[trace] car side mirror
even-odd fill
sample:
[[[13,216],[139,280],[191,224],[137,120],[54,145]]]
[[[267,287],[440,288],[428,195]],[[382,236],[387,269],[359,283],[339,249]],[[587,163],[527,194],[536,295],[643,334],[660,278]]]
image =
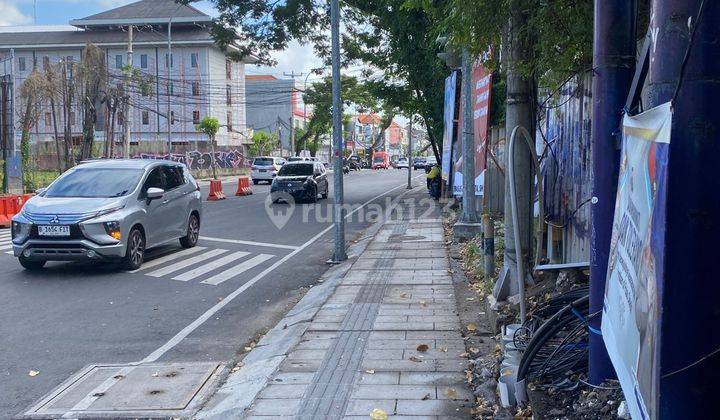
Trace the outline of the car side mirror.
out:
[[[146,196],[148,200],[153,200],[157,199],[162,198],[165,192],[163,189],[154,187],[148,188],[148,189],[146,193]]]
[[[34,192],[38,195],[41,195],[47,191],[47,188],[39,188]]]

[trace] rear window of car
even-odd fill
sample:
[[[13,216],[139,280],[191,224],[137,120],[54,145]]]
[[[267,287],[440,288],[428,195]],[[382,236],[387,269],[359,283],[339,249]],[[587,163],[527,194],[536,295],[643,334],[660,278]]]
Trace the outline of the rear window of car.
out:
[[[280,176],[309,176],[313,175],[314,164],[300,163],[290,163],[283,166],[280,170],[278,174]]]
[[[108,198],[125,196],[134,191],[142,176],[144,171],[140,169],[79,168],[68,172],[50,185],[44,196],[51,198]]]
[[[256,158],[253,163],[253,165],[260,166],[271,166],[275,163],[273,158]]]
[[[382,157],[376,157],[372,160],[377,163],[382,162],[384,162],[384,158]]]

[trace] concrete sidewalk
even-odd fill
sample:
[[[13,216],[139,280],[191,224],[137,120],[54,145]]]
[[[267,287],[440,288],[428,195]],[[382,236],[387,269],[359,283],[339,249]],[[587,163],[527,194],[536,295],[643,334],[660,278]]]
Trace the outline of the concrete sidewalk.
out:
[[[233,373],[200,413],[199,418],[249,418],[294,417],[304,419],[327,418],[367,419],[373,410],[380,409],[392,418],[470,418],[473,396],[465,384],[465,371],[468,366],[461,329],[438,209],[425,198],[424,188],[417,188],[407,197],[424,203],[422,218],[409,218],[405,207],[405,217],[377,225],[369,238],[357,244],[349,251],[355,254],[348,262],[329,271],[322,285],[313,288],[299,303],[244,359],[242,368]]]

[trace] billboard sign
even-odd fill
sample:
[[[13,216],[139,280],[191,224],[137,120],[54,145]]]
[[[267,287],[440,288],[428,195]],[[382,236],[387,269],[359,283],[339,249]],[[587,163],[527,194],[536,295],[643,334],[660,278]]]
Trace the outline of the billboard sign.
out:
[[[667,171],[672,115],[670,102],[635,116],[624,116],[621,163],[617,192],[602,318],[602,336],[624,393],[633,419],[652,419],[658,417],[660,309],[663,281]]]
[[[445,82],[444,103],[444,116],[443,121],[444,125],[442,159],[442,177],[443,181],[448,182],[450,177],[451,164],[452,146],[454,135],[454,122],[456,90],[457,82],[457,72],[453,71],[450,76],[446,78]]]

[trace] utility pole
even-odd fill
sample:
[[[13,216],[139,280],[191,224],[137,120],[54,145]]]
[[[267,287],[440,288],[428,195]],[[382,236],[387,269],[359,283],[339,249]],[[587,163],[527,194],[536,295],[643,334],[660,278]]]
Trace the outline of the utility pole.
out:
[[[340,17],[339,0],[331,0],[331,27],[332,49],[332,97],[333,113],[332,117],[333,123],[334,163],[334,208],[333,217],[335,225],[335,250],[333,262],[337,263],[347,259],[345,244],[345,225],[343,207],[344,200],[343,181],[343,165],[342,112],[340,65],[340,50],[339,27]]]
[[[510,194],[510,178],[505,176],[505,204],[504,208],[505,236],[505,250],[504,267],[492,293],[499,301],[519,292],[516,269],[516,257],[526,261],[531,249],[532,181],[532,157],[526,147],[516,147],[514,151],[515,175],[515,190],[517,194],[519,229],[520,227],[520,243],[516,245],[513,233],[513,221]],[[534,128],[530,82],[520,72],[520,61],[529,56],[529,47],[520,35],[521,29],[525,24],[526,16],[523,11],[521,1],[511,0],[507,36],[507,51],[505,55],[507,63],[506,133],[510,134],[518,126],[524,127],[529,133],[534,133]],[[527,255],[516,252],[521,247]],[[506,153],[506,163],[510,160]]]
[[[648,109],[672,100],[672,128],[667,161],[667,181],[658,183],[658,188],[667,188],[667,202],[661,210],[665,217],[658,220],[665,232],[652,237],[662,249],[663,262],[656,262],[654,273],[661,272],[660,290],[653,288],[657,302],[661,319],[648,318],[660,329],[654,337],[659,343],[659,350],[654,357],[649,355],[658,371],[652,378],[659,382],[659,419],[707,417],[708,403],[714,402],[720,359],[715,351],[720,345],[720,336],[707,332],[716,330],[720,321],[717,300],[720,289],[717,239],[720,235],[720,202],[714,194],[720,188],[718,142],[718,122],[720,118],[720,107],[713,105],[720,91],[717,58],[720,53],[720,2],[707,0],[652,0],[650,27],[653,43],[650,49],[647,88],[643,105]],[[702,337],[695,341],[689,337]]]
[[[166,62],[167,70],[167,125],[168,129],[167,140],[167,146],[168,156],[171,152],[172,144],[172,126],[171,95],[171,91],[172,79],[171,70],[173,62],[172,55],[172,33],[171,29],[172,25],[172,16],[168,23],[168,53]]]
[[[125,74],[125,95],[124,129],[124,157],[128,160],[130,157],[131,130],[132,120],[132,112],[130,106],[130,87],[133,59],[133,25],[129,25],[128,30],[127,59]]]
[[[412,130],[412,115],[409,119],[408,128],[408,178],[407,189],[412,189],[412,180],[413,160],[413,156],[412,149],[413,151]]]
[[[475,188],[475,144],[473,112],[474,108],[472,75],[473,69],[473,59],[466,48],[462,57],[462,99],[463,103],[462,138],[462,160],[463,186],[462,213],[460,218],[454,227],[454,234],[456,238],[472,238],[482,233],[482,226],[477,215]]]
[[[295,100],[294,96],[297,92],[295,88],[295,78],[303,76],[305,72],[297,73],[293,71],[290,73],[283,72],[283,75],[289,77],[293,80],[293,85],[291,89],[291,101],[290,124],[290,141],[291,155],[294,156],[297,154],[295,144],[295,127],[294,122]]]
[[[622,111],[633,76],[635,64],[635,20],[636,0],[595,0],[594,13],[593,71],[593,84],[592,89],[593,105],[591,143],[593,172],[593,201],[591,209],[592,227],[591,234],[590,299],[590,313],[600,313],[589,321],[592,328],[589,337],[589,381],[596,386],[605,380],[616,376],[607,353],[602,336],[591,332],[600,330],[615,203],[619,165],[619,155],[616,145],[620,145],[616,136],[622,120]]]

